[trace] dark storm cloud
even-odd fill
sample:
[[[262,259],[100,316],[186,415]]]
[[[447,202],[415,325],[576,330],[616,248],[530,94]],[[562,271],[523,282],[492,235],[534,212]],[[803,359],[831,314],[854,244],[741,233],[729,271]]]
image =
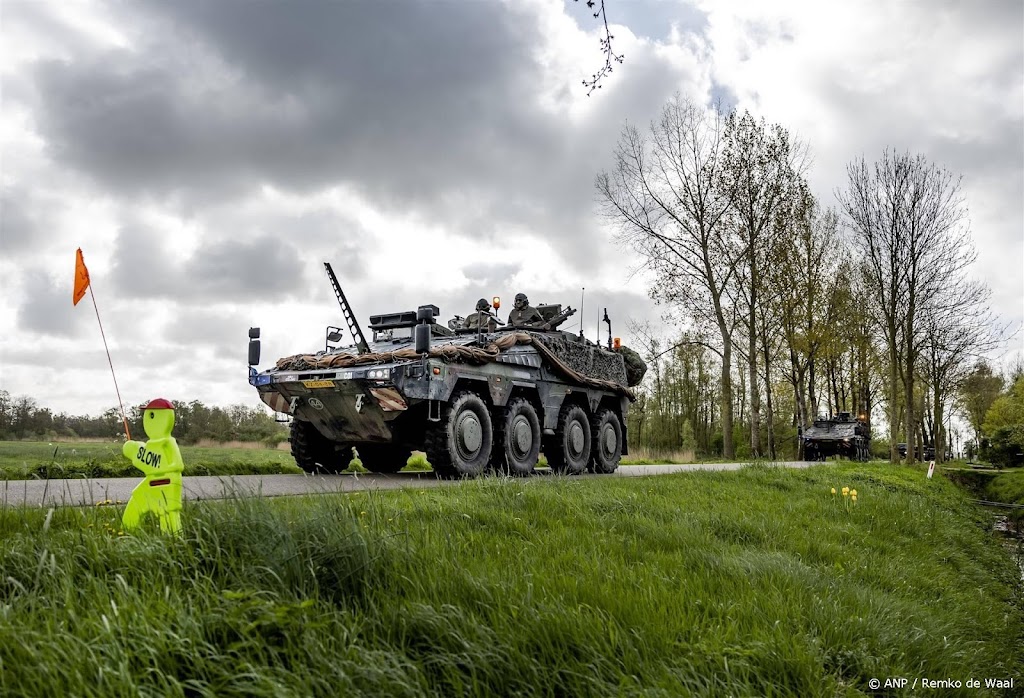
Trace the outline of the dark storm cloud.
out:
[[[92,309],[84,307],[91,304],[90,298],[84,298],[77,307],[72,305],[72,286],[70,278],[66,283],[59,283],[43,271],[30,271],[25,276],[22,286],[25,300],[17,310],[16,321],[18,328],[43,335],[61,338],[74,338],[81,337],[85,326],[89,320]]]
[[[292,213],[264,205],[253,210],[243,211],[231,206],[208,212],[204,216],[205,228],[236,239],[247,237],[274,238],[286,241],[298,249],[306,260],[305,265],[307,271],[325,261],[331,262],[336,273],[355,281],[363,280],[369,271],[365,262],[365,251],[368,245],[377,245],[374,233],[349,216],[330,209],[316,208],[298,213]]]
[[[532,20],[483,3],[307,2],[299,3],[183,2],[129,6],[131,12],[147,10],[148,18],[125,17],[136,31],[158,19],[159,37],[134,52],[118,52],[69,63],[51,61],[37,67],[42,129],[55,154],[119,189],[130,191],[207,193],[208,188],[270,180],[280,187],[303,190],[342,180],[355,182],[377,196],[402,201],[431,198],[453,180],[476,181],[494,156],[513,155],[527,139],[537,147],[555,146],[554,135],[537,128],[527,99],[511,110],[507,105],[528,92],[536,74],[528,54],[536,29]]]
[[[50,61],[35,66],[36,118],[53,157],[92,176],[108,190],[201,206],[245,193],[266,182],[286,191],[304,193],[343,183],[355,188],[380,208],[414,209],[453,232],[490,239],[512,223],[551,240],[561,254],[571,253],[578,267],[591,267],[599,252],[588,242],[593,204],[593,174],[622,122],[588,133],[567,133],[566,117],[544,111],[536,100],[542,70],[530,53],[537,44],[537,19],[504,5],[480,2],[321,2],[261,3],[227,1],[124,4],[121,29],[132,35],[134,50],[82,56],[73,62]],[[600,109],[644,118],[674,89],[680,75],[661,60],[633,55],[620,88],[609,95]]]
[[[260,236],[238,241],[205,241],[182,263],[171,252],[173,239],[163,242],[156,231],[137,225],[123,227],[119,233],[110,276],[121,298],[163,298],[200,303],[237,301],[276,300],[303,297],[306,289],[305,272],[308,265],[293,245],[275,237]]]

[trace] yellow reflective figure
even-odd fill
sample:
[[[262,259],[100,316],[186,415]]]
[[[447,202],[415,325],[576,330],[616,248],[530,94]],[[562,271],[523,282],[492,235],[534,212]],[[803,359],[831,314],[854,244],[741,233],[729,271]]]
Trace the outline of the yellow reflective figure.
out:
[[[133,462],[134,466],[145,473],[145,478],[133,491],[122,518],[124,530],[136,529],[146,511],[151,511],[158,516],[161,530],[167,533],[181,534],[180,512],[182,505],[182,481],[183,461],[175,439],[171,435],[174,424],[174,414],[172,402],[158,397],[145,407],[143,414],[144,429],[149,438],[148,442],[128,441],[123,445],[123,455]]]

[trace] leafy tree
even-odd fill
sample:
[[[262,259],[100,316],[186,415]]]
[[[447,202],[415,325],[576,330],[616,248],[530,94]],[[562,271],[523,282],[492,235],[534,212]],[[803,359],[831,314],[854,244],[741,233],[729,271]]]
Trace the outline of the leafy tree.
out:
[[[984,424],[984,432],[989,435],[988,441],[989,445],[988,456],[991,461],[999,465],[1024,465],[1024,375],[1017,375],[1008,391],[994,401],[987,413]]]
[[[1002,376],[993,372],[991,366],[984,360],[978,360],[960,385],[959,392],[960,403],[974,432],[974,439],[976,444],[980,444],[984,430],[984,424],[989,410],[1002,393],[1004,380]]]

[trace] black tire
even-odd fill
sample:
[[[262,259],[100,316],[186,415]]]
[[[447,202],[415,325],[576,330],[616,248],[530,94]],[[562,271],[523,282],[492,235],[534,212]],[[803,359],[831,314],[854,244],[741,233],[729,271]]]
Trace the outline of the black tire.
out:
[[[591,446],[591,427],[585,410],[577,405],[566,405],[561,410],[555,435],[544,452],[552,469],[557,473],[575,475],[585,471],[590,460]]]
[[[438,478],[477,477],[485,471],[490,460],[493,444],[493,426],[487,406],[479,395],[467,391],[456,394],[444,411],[442,419],[428,430],[426,442],[426,455]]]
[[[613,410],[605,409],[599,411],[591,421],[592,433],[591,459],[589,469],[593,472],[600,474],[611,474],[617,469],[621,458],[622,444],[622,425],[618,416]]]
[[[391,444],[381,444],[366,443],[354,445],[364,468],[374,473],[389,474],[396,473],[406,466],[410,452],[402,447]]]
[[[499,413],[494,421],[494,445],[495,453],[494,462],[501,471],[509,475],[528,476],[532,474],[539,457],[541,446],[541,430],[540,423],[536,410],[527,399],[517,398],[508,403],[507,407]]]
[[[348,463],[341,464],[334,443],[321,434],[311,422],[294,419],[291,423],[290,432],[291,454],[300,468],[309,473],[336,473],[346,468]]]

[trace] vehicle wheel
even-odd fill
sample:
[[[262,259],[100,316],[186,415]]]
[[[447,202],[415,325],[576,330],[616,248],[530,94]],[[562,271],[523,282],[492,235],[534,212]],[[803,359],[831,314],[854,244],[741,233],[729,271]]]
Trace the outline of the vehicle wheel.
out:
[[[563,407],[559,417],[556,434],[545,454],[553,470],[558,473],[567,474],[579,474],[585,471],[590,459],[591,445],[591,428],[585,411],[579,405],[569,405]]]
[[[336,473],[347,467],[347,463],[340,464],[334,443],[321,434],[311,422],[294,419],[291,424],[290,435],[291,453],[297,464],[304,471],[310,473],[324,472],[329,473]]]
[[[527,476],[532,474],[539,458],[541,442],[541,432],[540,423],[536,410],[527,399],[517,398],[510,402],[494,422],[495,431],[494,440],[495,455],[494,462],[504,472],[511,475]]]
[[[431,428],[427,433],[426,454],[437,476],[441,478],[474,477],[483,473],[490,459],[493,441],[493,430],[489,410],[481,397],[472,392],[461,392],[454,397],[445,410],[443,419]]]
[[[598,412],[592,420],[592,451],[589,469],[596,473],[603,474],[613,473],[617,468],[621,459],[622,443],[622,426],[618,416],[613,410],[605,409]]]
[[[391,444],[381,444],[365,443],[355,445],[360,460],[365,468],[373,473],[389,474],[396,473],[406,466],[410,453],[402,447]]]

